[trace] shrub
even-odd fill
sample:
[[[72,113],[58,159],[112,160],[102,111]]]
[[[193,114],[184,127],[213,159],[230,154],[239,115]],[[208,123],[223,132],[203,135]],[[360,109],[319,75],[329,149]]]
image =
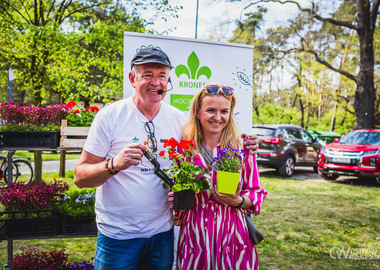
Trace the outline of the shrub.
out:
[[[18,183],[12,183],[5,188],[1,190],[0,197],[0,203],[4,205],[7,211],[37,210],[48,209],[54,208],[64,194],[69,188],[68,184],[64,181],[55,179],[53,183],[47,184],[43,182],[38,182],[26,185]]]
[[[60,212],[65,215],[73,217],[94,216],[95,192],[94,190],[89,191],[87,190],[77,190],[69,192],[63,199],[62,197],[59,207]]]
[[[29,131],[59,131],[61,123],[61,119],[65,119],[69,112],[67,107],[63,104],[56,104],[50,105],[43,107],[34,106],[30,105],[21,106],[14,102],[2,102],[0,106],[0,117],[4,123],[1,128],[2,131],[14,131],[18,132]]]
[[[22,247],[23,252],[20,254],[14,255],[11,261],[7,262],[11,269],[20,270],[38,270],[42,269],[47,270],[59,270],[70,269],[67,263],[68,255],[65,254],[65,250],[54,250],[49,252],[43,251],[38,250],[40,249],[34,248],[28,248]]]

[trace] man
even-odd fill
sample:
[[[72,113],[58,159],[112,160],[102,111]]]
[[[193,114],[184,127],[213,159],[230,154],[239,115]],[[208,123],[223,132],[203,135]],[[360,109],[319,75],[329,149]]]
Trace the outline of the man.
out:
[[[75,170],[74,181],[78,187],[97,187],[95,208],[97,224],[99,233],[95,258],[95,269],[171,269],[173,261],[173,248],[174,242],[172,212],[160,179],[153,174],[153,167],[146,158],[143,158],[143,152],[148,150],[152,152],[163,150],[162,139],[174,138],[179,141],[181,137],[181,128],[187,119],[182,112],[163,102],[169,81],[169,73],[172,66],[168,57],[161,49],[149,47],[138,51],[132,59],[129,79],[135,91],[133,96],[110,105],[102,109],[97,115],[92,125],[82,153]],[[257,148],[257,140],[254,138],[248,141],[250,149],[254,152]],[[170,164],[166,159],[158,158],[162,168],[169,168]]]

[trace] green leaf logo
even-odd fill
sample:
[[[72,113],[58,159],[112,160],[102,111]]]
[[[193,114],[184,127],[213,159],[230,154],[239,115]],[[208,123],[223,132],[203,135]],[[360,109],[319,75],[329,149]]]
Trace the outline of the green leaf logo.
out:
[[[179,65],[175,68],[175,72],[177,76],[178,77],[183,74],[187,75],[189,79],[199,79],[200,75],[205,75],[209,80],[211,76],[211,71],[209,67],[205,66],[203,66],[199,68],[200,64],[198,56],[193,52],[192,52],[189,57],[187,62],[188,66],[187,68],[185,65]]]

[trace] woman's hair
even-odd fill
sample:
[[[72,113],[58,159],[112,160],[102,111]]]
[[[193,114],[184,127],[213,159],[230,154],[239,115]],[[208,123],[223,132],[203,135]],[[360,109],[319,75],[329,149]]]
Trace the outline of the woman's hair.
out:
[[[234,108],[236,104],[236,98],[233,94],[230,96],[225,96],[221,88],[223,85],[219,83],[210,83],[206,85],[196,94],[191,103],[190,118],[187,124],[183,128],[183,140],[193,140],[195,143],[195,150],[193,153],[193,157],[199,153],[200,146],[203,140],[203,134],[200,120],[196,117],[199,111],[204,97],[209,96],[220,95],[231,101],[230,114],[228,123],[222,131],[220,139],[220,145],[221,149],[229,146],[238,149],[241,145],[239,133],[236,123],[235,124]],[[217,85],[220,87],[217,93],[213,95],[209,93],[207,89],[206,90],[207,85]]]

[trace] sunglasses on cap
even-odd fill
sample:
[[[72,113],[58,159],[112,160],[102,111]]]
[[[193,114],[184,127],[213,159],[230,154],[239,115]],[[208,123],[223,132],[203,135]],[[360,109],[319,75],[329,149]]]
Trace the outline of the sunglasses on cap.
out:
[[[226,96],[231,96],[233,94],[234,90],[232,87],[225,86],[213,85],[206,85],[205,89],[211,94],[214,95],[220,90],[218,89],[222,89],[223,94]]]

